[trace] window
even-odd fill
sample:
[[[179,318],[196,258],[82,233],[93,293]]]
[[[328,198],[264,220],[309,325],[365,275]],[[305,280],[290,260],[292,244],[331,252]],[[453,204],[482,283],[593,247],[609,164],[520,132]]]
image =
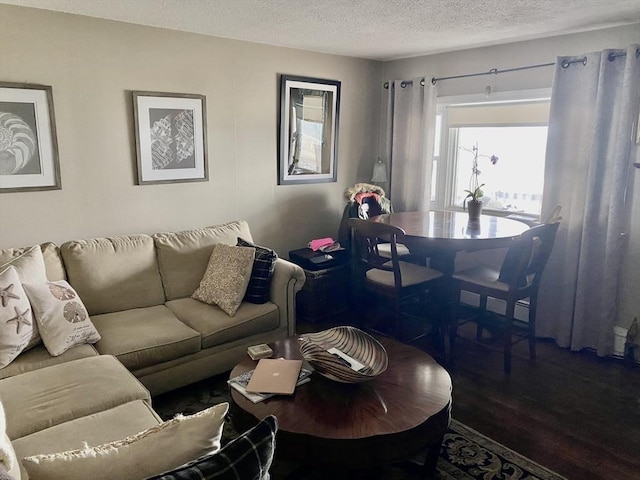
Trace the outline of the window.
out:
[[[549,103],[548,91],[538,91],[504,93],[497,98],[453,97],[439,99],[436,127],[437,140],[434,154],[432,200],[438,208],[462,208],[472,173],[473,154],[470,150],[477,145],[480,156],[478,160],[479,180],[483,187],[483,209],[495,212],[516,212],[538,216],[541,212]],[[499,159],[495,164],[489,159],[493,154]]]

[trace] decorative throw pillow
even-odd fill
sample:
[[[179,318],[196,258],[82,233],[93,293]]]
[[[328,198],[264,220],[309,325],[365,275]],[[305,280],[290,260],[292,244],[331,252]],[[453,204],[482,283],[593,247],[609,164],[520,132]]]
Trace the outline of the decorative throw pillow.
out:
[[[230,316],[234,316],[238,309],[246,292],[251,275],[256,248],[233,246],[221,243],[214,245],[207,268],[199,286],[193,294],[191,298],[213,305],[217,305]]]
[[[15,267],[11,266],[0,273],[0,368],[7,366],[23,351],[29,348],[30,344],[34,345],[34,339],[39,338],[30,303],[21,283]]]
[[[0,463],[0,480],[14,480],[14,477],[9,474]]]
[[[65,281],[59,281],[40,284],[23,284],[31,303],[39,331],[46,348],[52,356],[57,356],[63,353],[73,346],[88,343],[96,343],[101,337],[91,321],[84,305],[73,288]]]
[[[39,455],[23,458],[22,462],[31,480],[111,480],[116,479],[139,480],[176,468],[196,458],[214,453],[219,451],[225,416],[228,410],[228,403],[223,403],[189,416],[180,416],[124,439],[93,447],[87,446],[80,450],[74,450],[55,454]]]
[[[4,478],[13,479],[15,477],[19,478],[20,471],[19,462],[17,458],[11,442],[6,433],[6,419],[3,405],[0,401],[0,480]],[[2,477],[3,473],[6,477]]]
[[[270,301],[270,290],[271,280],[275,267],[276,261],[278,257],[275,251],[267,248],[255,245],[239,237],[237,238],[237,246],[252,247],[256,250],[251,276],[244,299],[249,302],[257,304],[262,304]]]
[[[230,442],[217,453],[193,461],[174,470],[147,480],[268,480],[270,467],[273,460],[277,427],[277,419],[272,415],[267,417],[254,427]]]
[[[5,267],[12,266],[16,269],[20,278],[23,283],[43,283],[48,281],[46,274],[46,269],[44,259],[40,245],[35,245],[27,250],[19,256],[14,258],[0,266],[0,271],[4,271]]]

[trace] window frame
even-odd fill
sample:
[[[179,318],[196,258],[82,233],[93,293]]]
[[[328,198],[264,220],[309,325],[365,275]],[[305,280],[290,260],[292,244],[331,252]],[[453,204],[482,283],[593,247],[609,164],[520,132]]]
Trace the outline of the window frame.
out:
[[[456,149],[458,132],[457,127],[450,131],[447,107],[454,105],[466,105],[515,102],[550,101],[551,93],[551,88],[543,88],[514,91],[491,93],[490,98],[484,93],[437,97],[437,115],[441,116],[440,145],[438,159],[438,167],[436,171],[436,195],[431,201],[432,208],[460,211],[461,207],[455,205],[455,190],[457,163],[457,153]],[[490,210],[492,215],[505,216],[515,212],[495,210]],[[538,218],[535,214],[517,214],[525,217]]]

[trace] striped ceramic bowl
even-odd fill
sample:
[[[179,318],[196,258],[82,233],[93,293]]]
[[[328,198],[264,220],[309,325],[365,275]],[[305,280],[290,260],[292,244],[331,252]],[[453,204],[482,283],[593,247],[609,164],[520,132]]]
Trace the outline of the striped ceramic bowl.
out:
[[[357,383],[371,380],[386,370],[388,365],[388,357],[385,349],[378,341],[368,334],[354,327],[346,326],[339,326],[321,332],[310,334],[300,337],[300,351],[303,356],[314,368],[320,374],[332,380],[344,383]],[[341,356],[335,353],[334,348],[345,354]],[[359,368],[359,363],[364,367],[357,371],[353,368]]]

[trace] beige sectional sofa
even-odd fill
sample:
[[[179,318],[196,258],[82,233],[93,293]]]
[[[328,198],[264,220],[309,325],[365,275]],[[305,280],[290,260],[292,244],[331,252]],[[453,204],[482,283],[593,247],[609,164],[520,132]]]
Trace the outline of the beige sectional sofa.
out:
[[[82,447],[82,441],[95,445],[133,434],[161,421],[151,406],[151,397],[229,370],[245,355],[247,346],[274,341],[295,334],[295,296],[305,282],[304,272],[299,266],[282,259],[277,259],[270,287],[270,301],[261,305],[243,301],[233,318],[215,306],[190,298],[204,274],[214,243],[236,244],[238,237],[253,242],[248,224],[243,220],[226,224],[187,231],[70,241],[58,247],[51,242],[41,245],[48,281],[65,280],[76,290],[101,338],[95,345],[78,345],[53,358],[42,344],[22,353],[0,372],[0,399],[5,409],[7,434],[18,457]],[[0,266],[24,254],[27,249],[0,250]]]

